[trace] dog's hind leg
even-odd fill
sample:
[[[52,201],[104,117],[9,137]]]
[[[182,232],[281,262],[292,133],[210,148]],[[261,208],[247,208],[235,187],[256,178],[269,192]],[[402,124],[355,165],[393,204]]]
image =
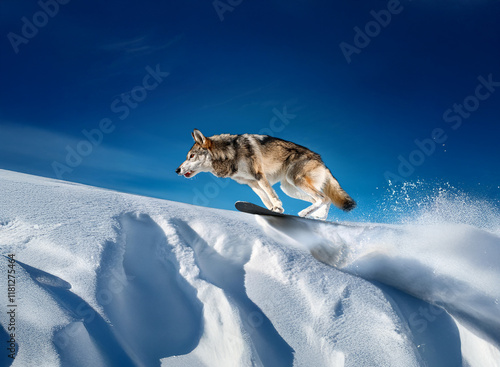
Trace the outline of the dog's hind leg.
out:
[[[286,179],[284,179],[281,183],[281,190],[287,195],[293,198],[314,203],[314,201],[312,197],[304,192],[293,185]]]
[[[311,217],[316,219],[325,220],[327,219],[331,203],[327,203],[327,204],[320,206],[317,210],[310,214]]]
[[[327,217],[330,200],[322,191],[325,179],[324,167],[320,162],[314,161],[299,161],[290,167],[286,175],[286,181],[282,186],[285,192],[293,197],[310,202],[313,204],[300,212],[299,215],[303,217],[308,216],[318,217],[322,219]]]
[[[299,212],[298,215],[302,217],[309,217],[307,216],[323,218],[325,216],[325,212],[328,213],[326,209],[328,205],[328,203],[326,203],[320,199],[314,203],[310,206]],[[320,208],[324,208],[318,216],[314,215]]]
[[[307,201],[311,203],[316,203],[312,196],[292,185],[287,180],[283,180],[281,184],[281,188],[284,193],[291,197],[302,200]],[[315,211],[310,213],[311,217],[317,219],[326,220],[330,206],[329,202],[321,206]]]
[[[325,217],[328,213],[329,205],[330,201],[328,197],[319,189],[315,187],[314,181],[308,174],[306,176],[300,179],[296,180],[295,184],[299,189],[303,191],[310,196],[313,204],[300,212],[299,211],[299,216],[305,217],[306,216],[311,216],[317,211],[321,208],[323,208],[320,213],[318,213],[320,217]]]

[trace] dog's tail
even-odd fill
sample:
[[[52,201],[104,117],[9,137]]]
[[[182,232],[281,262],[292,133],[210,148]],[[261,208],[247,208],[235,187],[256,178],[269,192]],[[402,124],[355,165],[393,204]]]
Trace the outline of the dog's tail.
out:
[[[329,198],[335,206],[345,211],[350,211],[356,207],[356,203],[341,187],[339,183],[331,173],[332,172],[328,172],[330,173],[326,183],[325,189],[325,193]]]

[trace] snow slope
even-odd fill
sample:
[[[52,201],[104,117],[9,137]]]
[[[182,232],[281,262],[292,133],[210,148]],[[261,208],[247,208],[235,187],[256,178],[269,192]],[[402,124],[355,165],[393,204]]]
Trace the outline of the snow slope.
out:
[[[261,217],[236,212],[211,209],[127,194],[0,170],[0,288],[2,297],[0,317],[1,365],[24,366],[273,366],[500,366],[500,247],[499,216],[492,214],[493,222],[483,227],[432,218],[401,225],[358,223],[339,224]],[[14,360],[7,357],[7,330],[10,320],[6,310],[8,254],[15,254],[16,298],[15,334],[17,355]]]

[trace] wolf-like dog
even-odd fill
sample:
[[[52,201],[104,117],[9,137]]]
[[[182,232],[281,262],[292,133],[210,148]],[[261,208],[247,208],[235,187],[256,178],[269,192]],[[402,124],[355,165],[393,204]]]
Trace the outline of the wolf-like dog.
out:
[[[192,136],[195,142],[187,154],[187,158],[176,170],[177,174],[190,178],[201,172],[210,172],[218,177],[229,177],[241,184],[248,184],[260,198],[267,208],[280,213],[284,212],[283,205],[271,185],[281,181],[281,188],[288,196],[310,202],[313,204],[299,212],[299,216],[326,220],[331,203],[345,211],[350,211],[356,206],[356,202],[345,192],[326,166],[319,155],[304,147],[288,141],[265,135],[248,134],[238,135],[223,134],[206,137],[198,130],[194,129]]]

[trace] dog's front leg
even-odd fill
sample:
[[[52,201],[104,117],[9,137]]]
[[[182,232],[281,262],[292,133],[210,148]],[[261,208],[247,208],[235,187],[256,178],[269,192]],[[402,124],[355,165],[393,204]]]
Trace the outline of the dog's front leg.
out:
[[[267,179],[264,177],[257,181],[257,182],[259,186],[265,193],[271,202],[272,204],[270,210],[280,213],[284,212],[283,206],[282,208],[282,203],[274,190]]]
[[[252,189],[260,198],[266,207],[270,210],[272,210],[273,206],[273,204],[266,193],[259,185],[257,181],[253,181],[247,184],[252,188]]]

